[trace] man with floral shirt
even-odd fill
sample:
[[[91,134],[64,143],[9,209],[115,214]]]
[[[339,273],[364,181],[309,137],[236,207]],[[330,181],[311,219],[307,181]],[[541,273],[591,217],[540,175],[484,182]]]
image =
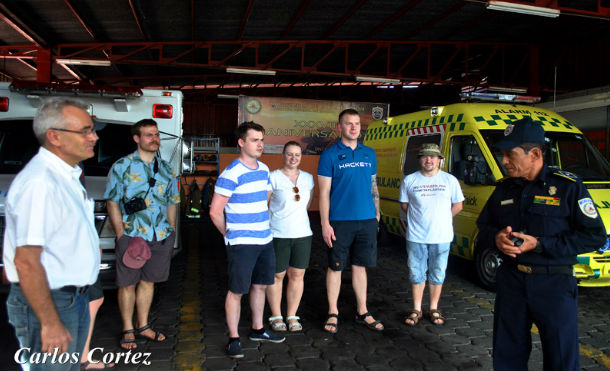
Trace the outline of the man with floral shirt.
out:
[[[116,234],[116,283],[118,287],[118,302],[123,324],[123,330],[120,340],[121,347],[125,349],[135,349],[137,338],[160,342],[166,337],[158,331],[153,330],[148,322],[148,316],[153,296],[155,282],[165,282],[168,278],[175,237],[177,206],[180,200],[176,182],[170,164],[156,155],[160,145],[160,133],[154,120],[146,118],[136,123],[132,128],[133,138],[137,145],[137,151],[118,160],[110,170],[105,195],[109,217]],[[137,322],[135,328],[132,320],[135,307]],[[141,256],[135,256],[135,252],[140,252]]]

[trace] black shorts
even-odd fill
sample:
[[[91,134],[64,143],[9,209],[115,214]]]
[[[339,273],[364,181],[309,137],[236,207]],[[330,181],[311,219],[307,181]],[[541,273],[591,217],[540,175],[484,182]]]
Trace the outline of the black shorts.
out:
[[[123,287],[134,285],[141,281],[154,282],[165,282],[169,277],[170,268],[176,232],[172,232],[168,237],[161,241],[147,241],[151,251],[151,258],[139,269],[133,269],[126,266],[122,263],[122,258],[127,249],[131,237],[124,234],[116,243],[116,286]]]
[[[265,285],[270,285],[274,284],[275,255],[272,241],[264,245],[253,245],[243,244],[226,246],[228,270],[228,288],[232,293],[239,294],[245,294],[249,292],[252,284]]]
[[[378,221],[376,219],[347,221],[330,221],[336,239],[333,243],[333,248],[328,248],[328,254],[329,268],[335,271],[342,271],[347,264],[348,255],[351,255],[351,265],[367,267],[375,267],[377,254],[377,235]]]
[[[95,283],[88,288],[89,300],[89,301],[93,301],[104,297],[103,289],[101,281],[99,275]]]

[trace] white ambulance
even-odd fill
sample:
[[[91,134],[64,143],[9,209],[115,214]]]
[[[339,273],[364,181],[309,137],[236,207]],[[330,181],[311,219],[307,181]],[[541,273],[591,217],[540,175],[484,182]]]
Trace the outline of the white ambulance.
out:
[[[107,214],[103,195],[105,188],[107,175],[113,163],[120,158],[134,151],[136,146],[130,133],[130,126],[142,119],[150,118],[155,120],[161,133],[161,141],[160,156],[171,164],[178,183],[183,169],[182,112],[182,93],[178,91],[129,88],[108,88],[92,87],[88,88],[28,82],[2,83],[0,85],[0,234],[2,243],[4,231],[4,207],[8,189],[14,177],[37,152],[39,145],[33,134],[32,121],[38,106],[45,97],[54,96],[70,96],[81,100],[89,105],[89,112],[94,119],[99,140],[96,146],[94,157],[84,162],[85,183],[89,196],[95,199],[95,223],[99,234],[102,251],[102,261],[100,267],[100,275],[105,286],[109,287],[114,285],[115,247],[115,234]],[[180,238],[176,237],[175,253],[178,251]]]

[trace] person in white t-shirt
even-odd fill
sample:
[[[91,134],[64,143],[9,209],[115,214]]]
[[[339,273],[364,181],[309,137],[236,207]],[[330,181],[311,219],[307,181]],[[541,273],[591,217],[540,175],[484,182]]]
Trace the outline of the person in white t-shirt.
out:
[[[302,151],[301,145],[294,141],[290,141],[285,144],[283,151],[284,166],[270,173],[272,192],[269,206],[270,216],[270,225],[273,235],[273,241],[276,259],[275,280],[274,284],[267,287],[267,297],[272,314],[268,321],[275,331],[301,331],[300,317],[296,315],[304,289],[304,275],[309,263],[312,239],[312,232],[307,211],[312,202],[314,190],[313,175],[298,168],[301,161]],[[281,311],[281,303],[284,276],[288,276],[286,293],[287,307],[287,317],[284,323]]]
[[[429,283],[429,295],[430,299],[429,316],[431,322],[435,325],[443,325],[445,320],[438,307],[446,270],[450,244],[453,239],[453,217],[461,211],[464,197],[457,179],[452,175],[440,170],[440,162],[443,157],[437,144],[424,143],[418,153],[420,170],[405,177],[400,186],[400,201],[402,210],[407,214],[407,223],[406,238],[409,272],[409,276],[412,286],[413,308],[404,320],[406,324],[412,326],[416,325],[422,316],[422,300],[426,279]]]

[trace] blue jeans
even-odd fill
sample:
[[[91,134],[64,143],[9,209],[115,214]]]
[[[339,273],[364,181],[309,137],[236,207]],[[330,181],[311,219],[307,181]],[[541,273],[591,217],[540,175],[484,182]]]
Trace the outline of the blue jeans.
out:
[[[41,326],[38,318],[33,311],[19,286],[12,284],[6,304],[9,320],[13,326],[20,345],[19,359],[23,370],[80,370],[80,357],[88,335],[90,316],[89,318],[88,296],[87,291],[83,294],[70,293],[57,290],[51,290],[51,295],[61,321],[70,333],[74,341],[70,342],[67,353],[62,355],[58,353],[45,357],[45,353],[41,352]]]
[[[450,242],[438,244],[429,244],[407,241],[406,245],[408,258],[409,276],[411,284],[420,284],[425,282],[427,273],[429,283],[436,285],[442,285],[444,281],[450,247]]]

